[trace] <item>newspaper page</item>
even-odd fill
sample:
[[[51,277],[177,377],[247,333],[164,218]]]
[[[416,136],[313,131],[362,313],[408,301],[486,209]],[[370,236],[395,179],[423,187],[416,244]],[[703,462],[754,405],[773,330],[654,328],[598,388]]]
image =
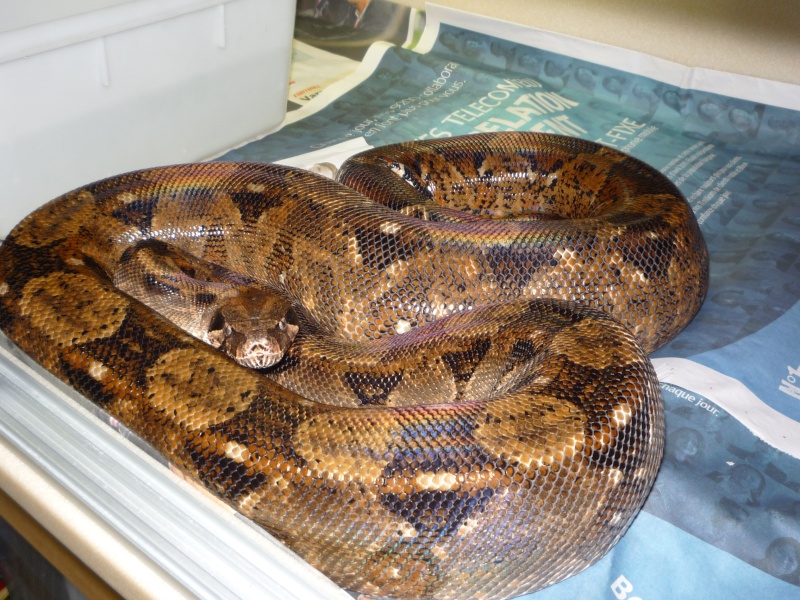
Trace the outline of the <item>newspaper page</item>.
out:
[[[585,572],[528,597],[546,599],[800,598],[800,258],[800,87],[678,65],[646,55],[432,6],[423,37],[414,51],[384,44],[374,44],[353,76],[326,88],[316,99],[293,113],[280,131],[225,154],[221,159],[271,161],[307,167],[340,161],[358,150],[406,140],[508,130],[551,132],[593,140],[631,154],[658,168],[680,188],[694,209],[709,248],[711,260],[710,289],[703,308],[687,329],[653,356],[666,407],[667,440],[664,464],[642,513],[612,552]]]
[[[289,102],[298,105],[303,105],[307,104],[318,95],[321,91],[355,71],[359,65],[357,61],[322,50],[297,40],[293,40],[291,69],[289,85]]]

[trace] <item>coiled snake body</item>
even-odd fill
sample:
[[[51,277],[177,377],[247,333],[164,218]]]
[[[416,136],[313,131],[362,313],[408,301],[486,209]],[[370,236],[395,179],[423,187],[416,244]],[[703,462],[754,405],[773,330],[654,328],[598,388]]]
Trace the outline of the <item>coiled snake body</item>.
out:
[[[707,251],[690,208],[675,187],[655,170],[630,157],[592,143],[539,134],[491,134],[387,146],[352,158],[342,167],[339,183],[299,170],[263,164],[207,163],[145,170],[107,179],[66,194],[36,211],[15,228],[0,249],[0,328],[29,355],[145,438],[174,464],[238,510],[262,525],[342,586],[376,596],[412,598],[507,598],[551,584],[583,569],[603,555],[624,533],[652,485],[663,450],[663,418],[656,378],[646,354],[678,333],[698,310],[707,288]],[[255,344],[258,370],[246,368],[175,326],[193,318],[164,308],[162,300],[177,295],[205,316],[193,325],[234,356],[238,350],[226,305],[267,306],[277,292],[278,309],[263,309],[279,350]],[[140,297],[168,319],[132,297]]]

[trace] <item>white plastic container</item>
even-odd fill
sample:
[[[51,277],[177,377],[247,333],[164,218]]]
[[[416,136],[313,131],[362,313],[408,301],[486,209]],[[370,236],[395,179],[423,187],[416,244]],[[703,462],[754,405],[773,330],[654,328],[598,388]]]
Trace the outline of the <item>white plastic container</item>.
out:
[[[0,239],[31,210],[64,192],[100,178],[143,167],[205,159],[277,127],[285,113],[296,1],[290,0],[135,0],[105,8],[50,21],[43,14],[40,23],[0,33]]]

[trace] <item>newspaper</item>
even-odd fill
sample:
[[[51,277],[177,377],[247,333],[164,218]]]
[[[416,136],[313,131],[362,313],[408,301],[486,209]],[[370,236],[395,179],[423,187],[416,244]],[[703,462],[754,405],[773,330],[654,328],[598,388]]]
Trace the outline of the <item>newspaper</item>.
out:
[[[360,149],[411,139],[426,139],[478,132],[518,130],[558,133],[593,140],[623,150],[657,167],[680,187],[695,211],[711,255],[710,291],[700,313],[681,335],[653,355],[668,416],[665,459],[652,494],[628,533],[609,555],[581,574],[529,597],[543,599],[800,598],[800,249],[800,87],[679,65],[646,55],[431,6],[423,36],[414,51],[384,44],[374,44],[353,76],[327,87],[315,100],[292,114],[280,131],[223,155],[221,159],[270,161],[309,167],[327,162],[336,164]]]
[[[300,41],[293,39],[292,54],[292,62],[288,93],[290,102],[299,105],[307,104],[326,88],[355,71],[360,63],[348,58],[323,51]]]

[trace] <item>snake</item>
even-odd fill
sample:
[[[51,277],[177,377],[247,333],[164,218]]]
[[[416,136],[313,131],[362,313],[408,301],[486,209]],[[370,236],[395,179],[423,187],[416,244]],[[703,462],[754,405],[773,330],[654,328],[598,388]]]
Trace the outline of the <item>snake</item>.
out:
[[[540,133],[489,133],[391,144],[351,156],[334,180],[292,167],[261,163],[206,162],[144,169],[98,181],[60,196],[27,216],[0,245],[0,328],[23,352],[143,438],[185,475],[259,525],[337,583],[370,598],[505,599],[544,588],[583,570],[606,554],[626,532],[650,491],[664,451],[664,418],[657,378],[648,355],[681,332],[701,307],[708,285],[708,252],[690,206],[675,185],[656,169],[620,151],[588,141]]]

